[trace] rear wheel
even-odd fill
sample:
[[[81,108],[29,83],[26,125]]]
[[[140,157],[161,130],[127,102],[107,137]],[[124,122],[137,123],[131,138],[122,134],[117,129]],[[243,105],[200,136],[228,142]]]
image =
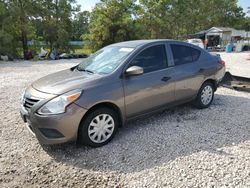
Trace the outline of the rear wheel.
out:
[[[80,143],[93,147],[99,147],[104,145],[108,143],[114,136],[117,130],[119,122],[118,117],[115,111],[109,108],[99,108],[89,113],[87,116],[81,123],[79,131],[79,139]]]
[[[196,99],[195,102],[196,107],[200,108],[200,109],[209,107],[211,104],[213,100],[214,94],[214,87],[212,83],[210,82],[205,82],[201,87],[198,94]]]

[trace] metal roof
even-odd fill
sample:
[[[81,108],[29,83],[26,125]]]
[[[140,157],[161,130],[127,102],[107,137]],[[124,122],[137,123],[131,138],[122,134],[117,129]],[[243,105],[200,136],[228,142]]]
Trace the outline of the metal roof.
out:
[[[207,30],[208,33],[210,30],[218,30],[222,32],[226,32],[230,31],[235,30],[235,29],[228,27],[213,27]]]

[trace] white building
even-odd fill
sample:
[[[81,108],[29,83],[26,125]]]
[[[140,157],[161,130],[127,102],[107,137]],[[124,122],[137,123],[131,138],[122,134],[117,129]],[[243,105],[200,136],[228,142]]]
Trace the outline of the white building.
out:
[[[232,28],[222,27],[213,27],[206,31],[205,37],[208,41],[208,46],[215,46],[224,47],[229,42],[234,42],[234,43],[241,39],[245,37],[246,33],[244,30],[237,30]]]

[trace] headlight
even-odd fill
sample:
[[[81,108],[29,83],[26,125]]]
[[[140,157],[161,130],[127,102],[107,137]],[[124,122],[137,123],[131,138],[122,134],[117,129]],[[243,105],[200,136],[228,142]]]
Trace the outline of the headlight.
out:
[[[66,111],[66,107],[77,99],[78,99],[81,94],[81,91],[79,90],[74,90],[69,92],[68,92],[55,98],[51,100],[41,107],[38,111],[39,114],[44,115],[60,114],[65,112]]]

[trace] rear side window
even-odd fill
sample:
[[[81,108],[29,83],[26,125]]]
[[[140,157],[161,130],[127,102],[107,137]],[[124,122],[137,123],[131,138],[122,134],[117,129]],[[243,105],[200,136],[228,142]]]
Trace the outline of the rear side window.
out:
[[[190,63],[198,60],[200,56],[200,51],[191,47],[180,45],[171,45],[171,48],[173,55],[175,65],[180,65]]]
[[[167,60],[165,48],[165,45],[157,45],[148,48],[139,53],[132,61],[130,65],[130,67],[133,66],[139,66],[143,68],[144,69],[144,73],[146,73],[158,70],[163,69],[167,67]]]
[[[201,51],[190,47],[192,54],[193,61],[197,61],[199,59],[201,52]]]

